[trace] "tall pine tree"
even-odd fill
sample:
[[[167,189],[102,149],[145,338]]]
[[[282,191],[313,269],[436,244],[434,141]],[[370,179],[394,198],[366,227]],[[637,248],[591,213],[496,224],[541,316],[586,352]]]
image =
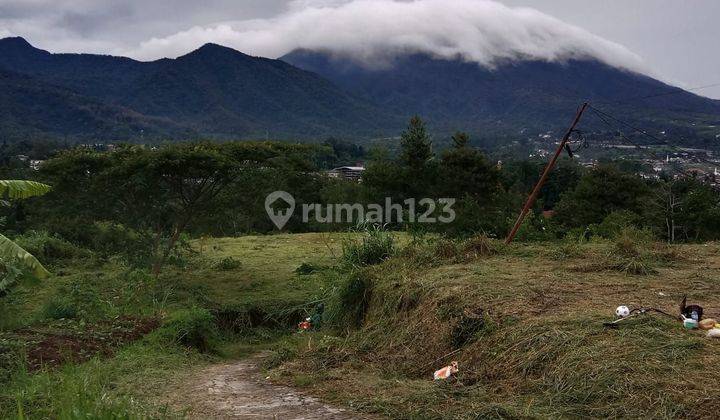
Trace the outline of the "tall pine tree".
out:
[[[417,171],[422,169],[433,157],[432,144],[424,123],[418,116],[413,116],[407,128],[402,134],[401,139],[401,151],[400,158],[401,164]]]

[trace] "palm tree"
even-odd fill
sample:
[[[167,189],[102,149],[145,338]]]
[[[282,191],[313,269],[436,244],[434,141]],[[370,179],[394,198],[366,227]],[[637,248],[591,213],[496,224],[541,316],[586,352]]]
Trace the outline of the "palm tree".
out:
[[[35,257],[4,235],[0,234],[0,263],[4,263],[6,271],[6,275],[0,278],[0,294],[5,291],[14,283],[18,276],[23,271],[27,271],[38,278],[45,278],[50,274]],[[5,200],[10,199],[22,199],[34,196],[44,195],[52,188],[48,185],[33,181],[21,180],[0,180],[0,197]]]

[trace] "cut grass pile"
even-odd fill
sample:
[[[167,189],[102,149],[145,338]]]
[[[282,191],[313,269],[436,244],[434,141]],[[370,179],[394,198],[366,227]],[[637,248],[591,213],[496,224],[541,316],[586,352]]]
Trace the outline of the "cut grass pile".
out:
[[[612,319],[615,306],[623,304],[633,307],[654,306],[675,314],[684,293],[690,301],[704,306],[708,317],[719,317],[720,258],[716,244],[667,247],[649,243],[614,243],[573,244],[571,253],[564,244],[503,246],[492,242],[493,252],[484,252],[474,258],[465,258],[459,245],[457,253],[404,253],[379,265],[347,275],[362,279],[365,307],[360,322],[340,324],[336,329],[298,336],[283,345],[273,361],[276,379],[305,387],[335,401],[370,411],[403,418],[534,418],[581,417],[706,418],[720,410],[715,384],[720,380],[720,340],[707,339],[702,332],[684,330],[681,323],[655,314],[629,321],[616,330],[603,327],[602,323]],[[459,361],[460,374],[449,382],[433,383],[432,372],[453,360]],[[640,258],[651,270],[626,270],[616,264],[621,259]],[[418,264],[417,255],[435,255],[430,264]],[[345,305],[340,293],[335,306]],[[593,270],[576,269],[593,263]]]

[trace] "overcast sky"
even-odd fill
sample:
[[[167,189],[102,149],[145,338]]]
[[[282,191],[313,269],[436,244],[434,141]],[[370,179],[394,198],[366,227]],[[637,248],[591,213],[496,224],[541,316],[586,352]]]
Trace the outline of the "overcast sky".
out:
[[[352,48],[359,54],[372,57],[377,51],[368,47],[385,41],[395,48],[422,47],[447,55],[459,53],[471,60],[489,65],[498,60],[527,56],[542,59],[569,58],[583,51],[612,64],[645,71],[672,83],[686,88],[720,83],[720,51],[716,44],[720,37],[720,0],[498,0],[509,9],[486,0],[418,0],[418,5],[392,4],[391,0],[127,0],[0,0],[0,37],[13,35],[26,37],[35,46],[55,52],[89,52],[127,55],[144,60],[177,56],[209,41],[225,44],[253,54],[275,57],[296,46]],[[696,91],[703,95],[720,98],[719,87]],[[522,6],[533,8],[541,13],[514,8]]]

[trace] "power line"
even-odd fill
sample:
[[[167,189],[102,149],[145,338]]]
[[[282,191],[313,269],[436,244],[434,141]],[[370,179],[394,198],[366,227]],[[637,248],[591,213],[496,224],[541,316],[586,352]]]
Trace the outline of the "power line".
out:
[[[621,124],[660,143],[676,150],[683,151],[682,148],[667,141],[659,138],[651,134],[646,131],[618,118],[613,116],[608,113],[597,108],[592,106],[589,106],[593,112],[601,114],[608,118],[613,120],[620,124]],[[716,162],[707,160],[697,156],[695,158],[702,162],[711,165],[716,166],[719,164]]]
[[[665,92],[647,95],[645,96],[632,97],[611,102],[604,101],[602,102],[617,104],[624,104],[633,101],[646,99],[677,94],[694,91],[720,86],[720,83],[715,83],[706,85],[689,88],[686,89],[678,87],[674,87],[672,91]]]
[[[605,117],[610,115],[602,112],[591,106],[589,106],[590,110],[604,123],[613,130],[617,132],[620,136],[622,138],[633,146],[637,149],[648,153],[654,158],[658,160],[662,160],[662,158],[660,157],[653,151],[643,147],[633,141],[628,137],[620,130],[613,126]],[[686,172],[672,166],[669,168],[675,171],[684,176],[689,176]]]

